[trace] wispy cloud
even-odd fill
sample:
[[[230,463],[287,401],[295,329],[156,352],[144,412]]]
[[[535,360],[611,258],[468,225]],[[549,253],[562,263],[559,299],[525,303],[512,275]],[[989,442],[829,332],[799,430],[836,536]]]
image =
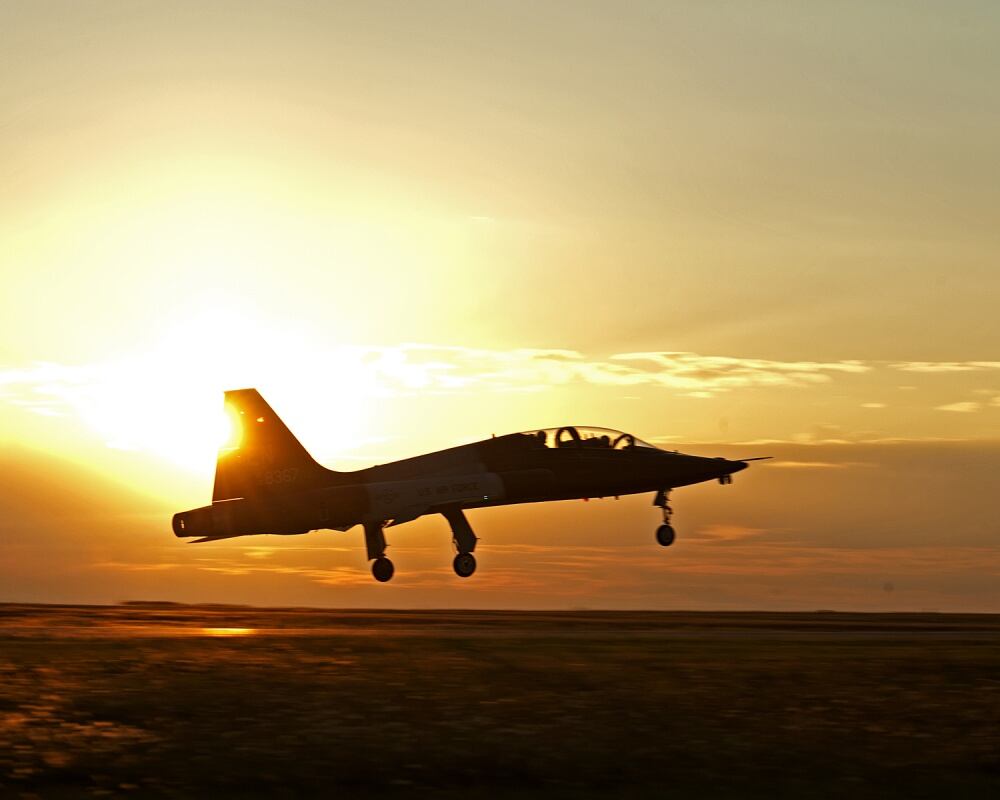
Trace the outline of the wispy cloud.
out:
[[[686,352],[646,352],[621,354],[610,357],[615,361],[638,362],[643,366],[634,369],[650,382],[678,388],[724,391],[729,389],[756,386],[797,386],[828,382],[834,374],[869,372],[873,367],[860,361],[838,361],[828,362],[806,361],[785,361],[719,356],[707,356]]]
[[[654,386],[672,389],[693,397],[707,397],[739,389],[767,387],[804,387],[827,383],[839,376],[858,375],[886,369],[915,373],[938,374],[1000,370],[1000,361],[922,361],[888,362],[853,360],[822,361],[765,359],[675,351],[627,352],[596,358],[575,350],[552,348],[518,348],[506,350],[444,345],[409,343],[390,346],[359,346],[331,348],[326,356],[341,372],[348,371],[354,384],[368,391],[395,392],[420,391],[457,392],[479,388],[516,391],[540,391],[553,386],[575,383],[627,387]],[[124,362],[86,365],[43,363],[0,369],[0,398],[57,413],[61,402],[108,380],[110,375],[128,370],[135,365]],[[882,408],[884,403],[864,403],[867,408]]]
[[[0,399],[11,405],[15,405],[35,413],[50,416],[61,415],[72,409],[72,404],[67,401],[67,395],[78,394],[99,382],[107,367],[95,365],[72,366],[43,362],[38,362],[27,366],[0,369]]]
[[[765,529],[749,527],[731,524],[715,524],[702,527],[686,535],[686,539],[693,541],[735,542],[754,538],[767,533]]]
[[[801,461],[782,460],[764,463],[767,468],[792,469],[842,469],[847,467],[850,463],[844,462],[838,463],[834,462],[816,461]]]
[[[474,383],[563,383],[575,380],[616,385],[658,384],[675,388],[721,390],[750,386],[803,385],[826,381],[835,373],[861,373],[870,371],[873,366],[859,361],[785,361],[706,355],[687,352],[649,352],[614,354],[605,359],[593,359],[573,350],[525,348],[501,350],[419,344],[404,344],[390,347],[360,347],[338,348],[338,354],[349,353],[359,358],[370,371],[398,384],[415,388],[432,386],[455,388]],[[0,386],[59,386],[88,383],[104,371],[104,365],[70,366],[48,363],[38,363],[30,366],[0,370]]]
[[[962,401],[938,406],[934,410],[958,413],[974,413],[982,409],[982,404],[972,401]]]
[[[340,421],[361,418],[370,399],[433,394],[469,396],[486,392],[539,393],[570,386],[615,387],[634,397],[640,387],[669,392],[676,397],[712,399],[728,393],[762,391],[779,388],[795,391],[856,379],[833,395],[846,398],[860,386],[866,394],[897,371],[942,376],[935,380],[954,381],[957,373],[982,373],[978,387],[963,387],[985,393],[979,399],[937,406],[938,410],[968,415],[1000,404],[990,371],[1000,368],[1000,361],[902,362],[847,360],[779,360],[673,351],[626,352],[597,357],[576,350],[553,348],[496,349],[414,343],[385,346],[339,346],[310,351],[289,344],[259,359],[252,353],[242,360],[200,350],[200,341],[184,340],[175,349],[168,343],[143,355],[112,362],[77,365],[38,363],[0,368],[0,402],[38,415],[67,416],[81,420],[112,448],[153,452],[175,463],[198,468],[211,462],[216,410],[208,400],[224,388],[242,385],[281,386],[315,398],[337,392]],[[833,425],[818,425],[801,439],[816,442],[858,441],[885,437],[882,431],[849,432]],[[359,433],[363,426],[342,425],[325,433],[342,453],[373,444]],[[189,420],[183,441],[170,426],[149,424],[149,419],[176,418]],[[879,411],[887,404],[862,397],[851,400],[852,405]],[[871,412],[871,418],[888,425],[886,414]],[[316,363],[326,365],[317,374]]]
[[[890,368],[906,372],[923,373],[948,373],[993,370],[1000,370],[1000,361],[942,361],[938,362],[924,361],[908,361],[906,362],[897,362],[890,364]]]
[[[690,396],[705,397],[739,388],[785,386],[805,386],[828,382],[834,375],[867,373],[874,367],[859,361],[786,361],[707,355],[688,352],[640,352],[616,354],[596,360],[574,350],[540,349],[489,350],[462,347],[408,344],[389,348],[370,348],[363,351],[369,366],[385,381],[409,388],[450,390],[477,387],[535,390],[577,382],[613,386],[658,386],[682,391]]]

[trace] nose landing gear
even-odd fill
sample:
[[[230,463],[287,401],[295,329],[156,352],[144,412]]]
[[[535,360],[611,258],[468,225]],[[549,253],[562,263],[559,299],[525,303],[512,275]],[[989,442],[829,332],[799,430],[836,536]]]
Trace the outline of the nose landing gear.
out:
[[[659,545],[666,547],[672,545],[675,539],[675,532],[671,525],[663,524],[657,528],[656,535],[656,539]]]
[[[663,524],[657,528],[656,537],[658,544],[665,547],[672,545],[675,540],[675,532],[671,524],[672,509],[669,503],[669,490],[661,490],[656,493],[653,501],[653,505],[661,508],[663,517]]]

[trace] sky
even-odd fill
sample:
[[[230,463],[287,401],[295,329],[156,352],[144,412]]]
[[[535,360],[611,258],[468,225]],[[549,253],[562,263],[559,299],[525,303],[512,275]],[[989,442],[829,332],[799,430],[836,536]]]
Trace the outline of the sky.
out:
[[[91,602],[149,599],[319,606],[798,609],[1000,611],[1000,527],[993,507],[1000,471],[1000,224],[1000,11],[994,3],[565,2],[157,3],[135,2],[6,2],[0,11],[0,407],[0,601]],[[473,511],[481,569],[467,582],[452,575],[450,535],[442,518],[425,518],[389,531],[395,580],[376,586],[368,573],[359,529],[189,546],[171,536],[170,514],[209,502],[216,449],[224,437],[223,390],[255,385],[315,457],[332,468],[353,469],[517,430],[572,423],[624,429],[670,450],[735,457],[771,455],[724,487],[709,483],[674,493],[676,546],[663,551],[652,540],[658,516],[648,496]]]

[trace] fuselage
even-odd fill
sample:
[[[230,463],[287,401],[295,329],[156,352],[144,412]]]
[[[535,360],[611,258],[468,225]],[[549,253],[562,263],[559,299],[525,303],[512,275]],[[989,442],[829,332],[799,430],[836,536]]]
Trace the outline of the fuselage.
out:
[[[747,467],[747,462],[695,456],[662,450],[627,433],[607,429],[570,426],[500,436],[352,472],[338,472],[323,467],[314,460],[255,388],[226,391],[226,406],[240,425],[236,443],[219,451],[211,505],[175,514],[171,523],[176,536],[203,542],[257,534],[295,535],[324,528],[345,531],[357,525],[363,526],[365,547],[376,581],[390,581],[395,567],[387,556],[384,529],[429,514],[441,514],[448,523],[457,552],[452,565],[457,576],[467,578],[475,572],[477,539],[464,510],[492,506],[655,492],[654,504],[662,510],[663,524],[657,529],[656,542],[666,547],[675,541],[668,496],[670,489],[711,480],[729,483],[731,474]]]
[[[551,430],[510,434],[351,472],[299,468],[267,469],[268,464],[254,466],[259,477],[253,496],[230,499],[175,516],[174,529],[178,536],[216,536],[249,533],[297,534],[323,528],[342,529],[375,521],[394,524],[454,508],[467,509],[514,504],[615,496],[661,491],[722,478],[747,467],[747,463],[665,451],[618,432],[607,432],[626,438],[614,447],[609,436],[578,437],[575,426]]]
[[[613,447],[587,444],[587,440],[556,446],[540,445],[533,433],[518,433],[502,436],[369,468],[349,474],[364,483],[394,482],[433,477],[445,478],[491,473],[502,477],[505,488],[504,496],[467,504],[472,507],[624,495],[670,489],[716,479],[745,468],[745,462],[695,456],[661,450],[651,446]]]

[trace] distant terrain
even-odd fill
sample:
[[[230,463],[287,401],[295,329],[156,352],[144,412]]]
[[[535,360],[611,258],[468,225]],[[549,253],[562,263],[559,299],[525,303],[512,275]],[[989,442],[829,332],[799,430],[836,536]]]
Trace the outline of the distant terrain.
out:
[[[616,612],[331,611],[137,603],[111,607],[0,605],[0,797],[195,796],[573,797],[998,797],[1000,785],[1000,616],[927,614]]]

